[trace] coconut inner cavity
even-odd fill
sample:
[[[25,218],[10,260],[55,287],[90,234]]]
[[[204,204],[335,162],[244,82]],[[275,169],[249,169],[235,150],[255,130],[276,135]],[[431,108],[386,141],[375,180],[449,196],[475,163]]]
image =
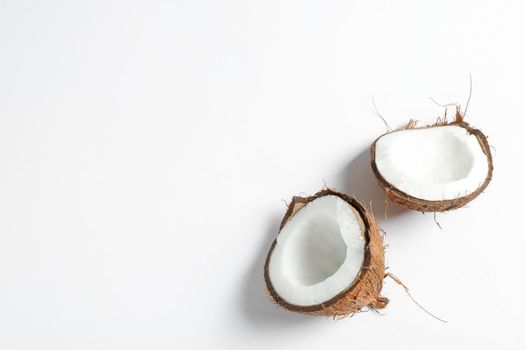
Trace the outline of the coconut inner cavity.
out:
[[[476,136],[468,133],[466,129],[453,125],[419,129],[410,129],[393,132],[385,135],[378,139],[375,147],[375,163],[379,172],[388,183],[405,193],[416,198],[432,201],[449,200],[466,196],[478,189],[487,177],[489,169],[488,160],[481,147]]]
[[[285,248],[283,254],[287,270],[289,276],[298,285],[309,286],[322,282],[335,273],[343,263],[346,257],[346,253],[347,247],[342,237],[338,222],[331,216],[321,214],[316,217],[311,217],[304,220],[299,226],[300,233],[291,238]]]
[[[274,290],[288,303],[299,306],[317,305],[332,298],[352,285],[359,274],[364,260],[366,241],[363,222],[358,212],[347,202],[338,196],[328,195],[314,200],[298,211],[285,225],[278,236],[276,245],[272,253],[269,265],[269,276]]]

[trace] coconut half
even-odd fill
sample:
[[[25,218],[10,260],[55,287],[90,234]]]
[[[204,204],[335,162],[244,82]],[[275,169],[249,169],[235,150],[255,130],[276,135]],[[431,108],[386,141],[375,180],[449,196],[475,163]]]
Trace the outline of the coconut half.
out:
[[[310,197],[294,197],[282,221],[279,233],[268,253],[264,270],[264,276],[269,293],[277,304],[289,310],[306,314],[339,317],[347,316],[358,311],[364,307],[383,308],[389,301],[380,295],[384,276],[384,249],[379,228],[372,216],[357,200],[327,188]]]
[[[436,124],[424,127],[415,127],[415,122],[411,121],[403,128],[382,135],[371,145],[370,154],[371,167],[380,185],[386,192],[389,199],[407,208],[425,212],[429,211],[438,212],[462,207],[475,198],[487,187],[492,177],[493,167],[491,152],[486,136],[479,130],[471,127],[458,113],[454,122],[439,121]]]

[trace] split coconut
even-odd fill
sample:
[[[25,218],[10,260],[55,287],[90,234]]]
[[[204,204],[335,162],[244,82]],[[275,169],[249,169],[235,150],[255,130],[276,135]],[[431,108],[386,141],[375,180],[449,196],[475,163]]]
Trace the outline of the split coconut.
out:
[[[487,187],[492,177],[493,167],[492,157],[487,138],[480,130],[473,128],[465,122],[458,109],[454,122],[438,120],[435,124],[423,127],[416,127],[416,123],[412,121],[402,128],[386,133],[375,140],[370,149],[370,158],[371,166],[380,186],[385,190],[389,199],[407,208],[424,212],[441,212],[461,207],[474,199]]]
[[[294,197],[282,221],[279,232],[268,253],[264,269],[264,278],[270,295],[277,304],[289,310],[305,314],[338,317],[342,317],[358,312],[362,307],[382,308],[387,305],[388,299],[380,295],[385,272],[383,243],[379,228],[373,217],[357,200],[346,195],[329,189],[325,189],[310,197]]]

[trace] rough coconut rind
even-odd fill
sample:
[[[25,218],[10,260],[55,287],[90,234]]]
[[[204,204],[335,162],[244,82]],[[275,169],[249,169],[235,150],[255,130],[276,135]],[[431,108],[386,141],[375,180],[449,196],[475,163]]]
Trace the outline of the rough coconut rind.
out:
[[[308,203],[322,196],[331,195],[337,196],[349,203],[359,214],[365,226],[365,235],[367,242],[365,249],[365,256],[361,270],[356,280],[344,290],[331,299],[318,305],[306,306],[293,305],[281,298],[273,287],[269,275],[269,265],[273,251],[277,243],[277,238],[273,243],[268,253],[264,269],[264,276],[268,292],[275,303],[288,310],[309,315],[316,315],[334,317],[344,317],[359,311],[366,305],[377,309],[385,307],[389,302],[387,298],[381,296],[380,292],[382,288],[385,271],[383,242],[380,229],[373,217],[356,199],[330,189],[325,189],[309,197],[301,197],[295,196],[289,206],[280,226],[280,232],[291,217],[304,207]]]
[[[491,180],[493,171],[493,162],[487,138],[479,129],[472,128],[468,123],[464,122],[462,116],[457,113],[455,121],[450,122],[438,120],[435,124],[423,127],[415,127],[416,123],[412,120],[405,126],[393,131],[384,134],[377,138],[372,144],[370,148],[370,162],[372,170],[379,184],[385,190],[388,199],[406,208],[423,212],[442,212],[462,207],[474,199],[485,190]],[[470,134],[475,136],[483,152],[487,156],[488,171],[487,176],[482,184],[473,192],[466,196],[448,200],[431,201],[417,198],[410,195],[396,188],[383,177],[379,171],[375,162],[376,146],[377,141],[385,135],[403,130],[412,129],[423,129],[450,126],[453,125],[463,128]]]

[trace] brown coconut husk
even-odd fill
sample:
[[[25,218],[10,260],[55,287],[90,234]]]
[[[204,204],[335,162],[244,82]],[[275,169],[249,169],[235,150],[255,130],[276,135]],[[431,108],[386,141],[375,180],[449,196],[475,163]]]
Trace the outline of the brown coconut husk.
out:
[[[284,227],[290,218],[310,202],[323,196],[330,195],[337,196],[349,203],[355,210],[363,221],[367,243],[365,247],[365,257],[360,273],[354,282],[333,298],[318,305],[306,306],[298,306],[289,303],[279,296],[273,287],[269,275],[269,264],[277,239],[273,242],[267,256],[264,268],[264,276],[268,292],[275,303],[288,310],[308,315],[315,315],[339,318],[348,316],[360,311],[364,307],[368,306],[374,309],[384,308],[390,300],[380,295],[385,275],[384,249],[382,236],[378,225],[370,212],[360,203],[356,199],[330,189],[325,189],[309,197],[294,196],[281,223],[279,231]]]
[[[464,120],[458,108],[454,121],[447,121],[446,117],[442,119],[438,118],[437,122],[431,125],[420,127],[416,127],[417,121],[411,120],[404,126],[393,131],[388,132],[380,136],[373,142],[370,148],[370,162],[372,170],[379,184],[384,190],[388,198],[392,201],[406,208],[423,212],[442,212],[459,208],[464,206],[482,193],[491,181],[493,172],[493,161],[487,137],[478,129],[472,127]],[[377,168],[375,161],[375,150],[377,141],[385,135],[403,130],[412,129],[423,129],[448,126],[452,125],[462,127],[471,135],[475,135],[488,161],[488,173],[486,178],[479,188],[471,194],[462,197],[460,196],[450,200],[432,201],[425,200],[414,197],[398,189],[388,182],[380,173]]]

